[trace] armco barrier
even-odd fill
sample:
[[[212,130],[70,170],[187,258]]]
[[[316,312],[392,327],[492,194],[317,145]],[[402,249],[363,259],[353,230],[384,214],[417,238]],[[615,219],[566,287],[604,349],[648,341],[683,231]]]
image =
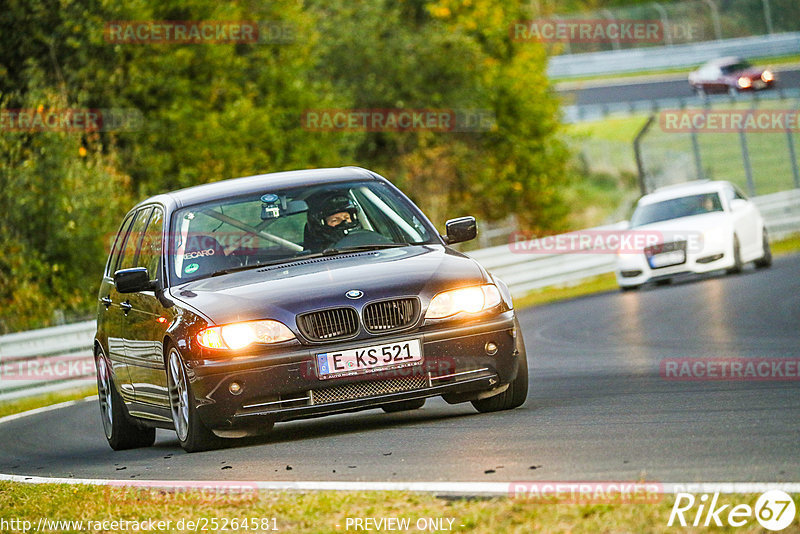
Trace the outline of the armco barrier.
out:
[[[93,383],[92,362],[92,348],[95,325],[94,320],[67,325],[0,336],[0,400],[5,400]],[[471,256],[506,282],[516,298],[531,290],[554,285],[577,283],[583,279],[614,271],[615,254],[559,254],[515,253],[508,244],[469,252]],[[800,231],[800,188],[754,198],[766,221],[772,239]],[[596,230],[611,230],[624,228],[624,222],[591,229]],[[19,376],[19,369],[34,370],[35,376],[26,379]]]
[[[659,70],[674,68],[682,68],[696,66],[709,60],[726,56],[739,56],[747,58],[779,56],[795,54],[800,50],[800,31],[776,34],[669,46],[651,47],[577,54],[568,54],[550,57],[547,74],[552,79]]]
[[[93,339],[96,328],[94,320],[60,326],[16,333],[0,336],[0,399],[5,400],[10,399],[92,384],[96,378],[91,372]]]

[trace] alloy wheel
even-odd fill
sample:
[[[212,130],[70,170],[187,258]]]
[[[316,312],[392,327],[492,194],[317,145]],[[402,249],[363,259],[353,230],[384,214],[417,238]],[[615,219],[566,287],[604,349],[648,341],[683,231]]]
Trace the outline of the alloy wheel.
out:
[[[170,402],[172,417],[176,432],[181,441],[185,441],[188,436],[189,419],[188,388],[179,353],[173,347],[169,354],[170,392]]]

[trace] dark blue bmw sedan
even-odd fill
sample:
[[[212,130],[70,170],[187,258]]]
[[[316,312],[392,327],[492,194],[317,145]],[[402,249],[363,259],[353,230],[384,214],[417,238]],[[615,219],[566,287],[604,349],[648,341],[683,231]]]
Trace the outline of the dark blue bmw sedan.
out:
[[[226,439],[267,432],[276,422],[375,408],[389,412],[421,408],[428,397],[441,396],[449,403],[471,402],[481,413],[511,409],[524,404],[529,386],[526,352],[507,287],[475,261],[448,246],[476,237],[475,218],[464,217],[448,221],[443,237],[411,201],[383,177],[359,167],[294,171],[227,180],[155,196],[135,206],[125,217],[115,239],[100,288],[94,348],[103,427],[110,446],[115,450],[153,445],[156,428],[174,429],[183,448],[190,452],[219,446]]]

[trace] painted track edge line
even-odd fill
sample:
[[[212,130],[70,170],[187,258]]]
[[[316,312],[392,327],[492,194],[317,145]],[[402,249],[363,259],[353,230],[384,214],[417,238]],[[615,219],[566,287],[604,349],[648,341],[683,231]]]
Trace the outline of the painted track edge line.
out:
[[[552,481],[465,482],[416,482],[300,481],[296,482],[278,481],[238,481],[243,484],[252,484],[260,490],[294,491],[406,491],[444,495],[474,495],[511,496],[510,490],[512,484],[552,484]],[[143,487],[155,487],[167,489],[182,489],[214,486],[226,481],[155,480],[105,479],[92,479],[14,475],[0,473],[0,481],[7,481],[34,484],[70,484]],[[694,493],[762,493],[769,490],[778,489],[790,493],[800,493],[800,482],[682,482],[678,483],[659,483],[662,494],[673,494],[681,492]],[[13,414],[0,418],[0,424],[78,404],[98,400],[95,394],[82,399],[74,400]],[[564,484],[574,484],[588,481],[559,481]]]
[[[50,405],[18,413],[5,416],[0,418],[0,426],[4,423],[20,419],[25,417],[47,412],[75,405],[84,402],[97,401],[97,395],[91,395],[84,398]]]

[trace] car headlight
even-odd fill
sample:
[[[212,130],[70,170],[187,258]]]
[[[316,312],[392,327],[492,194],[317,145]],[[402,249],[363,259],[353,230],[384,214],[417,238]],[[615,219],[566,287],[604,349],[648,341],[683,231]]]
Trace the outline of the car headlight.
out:
[[[761,76],[761,79],[765,82],[769,82],[774,80],[774,74],[769,70],[764,70]]]
[[[752,82],[750,78],[742,76],[738,80],[737,82],[740,88],[747,88],[751,86]]]
[[[439,319],[452,316],[461,313],[476,313],[493,308],[501,303],[502,299],[496,286],[492,284],[481,285],[440,292],[432,300],[425,315],[425,319]]]
[[[214,349],[228,349],[235,350],[243,348],[255,343],[271,344],[294,339],[294,334],[283,323],[272,320],[262,320],[246,322],[235,323],[207,328],[198,333],[196,337],[199,344],[204,347]]]

